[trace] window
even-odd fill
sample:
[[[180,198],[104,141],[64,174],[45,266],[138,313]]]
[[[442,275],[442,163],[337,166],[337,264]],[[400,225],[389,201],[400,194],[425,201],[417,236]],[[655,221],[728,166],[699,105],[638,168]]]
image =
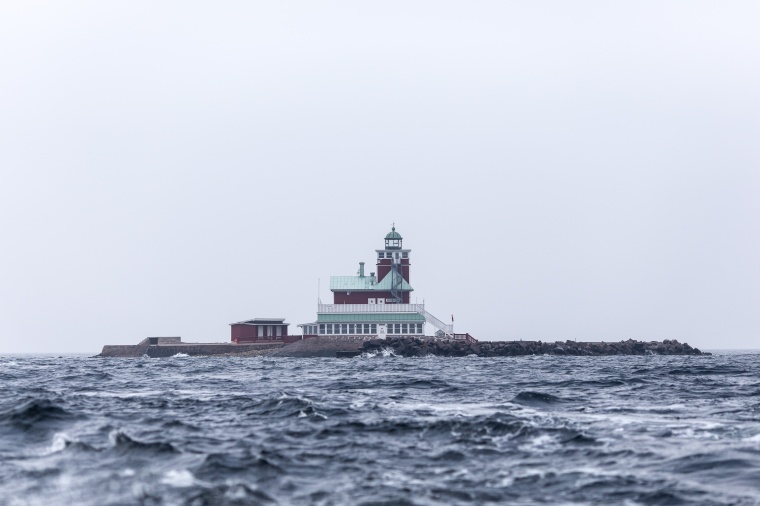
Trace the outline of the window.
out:
[[[346,334],[347,332],[347,324],[341,324],[341,334]]]
[[[375,298],[369,298],[368,300],[368,304],[375,304],[376,300]]]
[[[371,324],[371,334],[377,334],[377,324]]]
[[[417,325],[417,333],[419,334],[423,334],[424,332],[423,328],[423,324],[419,323]]]
[[[394,332],[397,334],[401,333],[401,328],[400,324],[394,324]]]
[[[354,333],[355,335],[355,324],[349,324],[349,326],[348,333],[353,335]]]
[[[281,335],[282,337],[282,326],[278,326],[280,325],[276,326],[276,336],[280,337]]]
[[[325,324],[319,324],[319,334],[325,334]]]
[[[370,328],[369,324],[364,324],[364,334],[369,334],[370,332]]]
[[[383,298],[378,298],[377,301],[378,304],[383,304],[385,303],[385,299]]]
[[[408,324],[404,323],[403,325],[402,323],[402,334],[407,334],[408,332]]]
[[[403,252],[402,254],[402,258],[407,259],[408,257],[408,252]]]
[[[327,328],[326,332],[329,336],[329,334],[333,334],[333,325],[331,324],[327,324]]]
[[[385,258],[384,257],[384,253],[383,252],[379,252],[378,254],[378,258],[381,259]]]

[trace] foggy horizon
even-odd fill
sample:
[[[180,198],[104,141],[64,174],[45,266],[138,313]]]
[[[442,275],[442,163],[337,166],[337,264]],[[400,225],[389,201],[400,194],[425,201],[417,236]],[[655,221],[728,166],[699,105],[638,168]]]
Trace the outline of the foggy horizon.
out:
[[[571,2],[386,3],[371,6],[337,2],[275,4],[119,3],[8,2],[0,5],[0,229],[4,235],[0,269],[0,353],[96,353],[106,344],[134,344],[148,336],[181,336],[184,342],[230,341],[229,324],[256,317],[286,317],[292,335],[316,318],[317,297],[330,304],[329,276],[354,275],[361,261],[374,272],[375,254],[393,223],[411,252],[411,299],[479,340],[607,341],[676,339],[702,349],[760,349],[760,98],[758,4],[741,2]]]

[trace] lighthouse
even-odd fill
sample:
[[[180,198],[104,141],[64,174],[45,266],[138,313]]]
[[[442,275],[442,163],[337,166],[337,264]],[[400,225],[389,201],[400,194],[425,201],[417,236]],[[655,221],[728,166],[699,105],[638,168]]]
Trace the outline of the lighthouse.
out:
[[[390,232],[385,235],[383,248],[376,250],[376,271],[366,274],[364,261],[359,263],[359,268],[355,276],[330,276],[330,289],[333,294],[333,304],[318,303],[317,318],[315,322],[298,325],[302,328],[304,337],[331,336],[350,338],[383,338],[389,335],[424,337],[425,323],[433,325],[441,335],[453,335],[453,326],[446,324],[426,311],[424,304],[410,304],[410,293],[414,290],[410,284],[410,249],[404,249],[402,236],[396,229],[394,224]]]
[[[414,290],[409,283],[409,258],[410,250],[402,248],[402,237],[394,228],[385,237],[385,248],[376,250],[377,255],[376,272],[365,275],[364,262],[359,262],[359,269],[356,276],[330,276],[330,289],[333,294],[333,303],[337,305],[352,304],[370,305],[397,304],[409,304],[409,293]]]

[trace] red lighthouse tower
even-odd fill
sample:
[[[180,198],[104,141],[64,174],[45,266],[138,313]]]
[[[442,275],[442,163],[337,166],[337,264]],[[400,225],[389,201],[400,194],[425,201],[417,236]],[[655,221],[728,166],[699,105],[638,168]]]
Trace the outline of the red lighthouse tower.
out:
[[[409,256],[410,250],[402,248],[402,237],[394,228],[385,237],[385,248],[377,250],[377,278],[374,272],[365,277],[364,262],[360,262],[357,276],[330,276],[330,288],[333,293],[333,304],[408,304],[410,299],[410,292],[414,290],[409,283]]]
[[[385,280],[386,276],[390,276],[390,296],[386,302],[388,303],[403,304],[409,303],[409,291],[404,289],[404,283],[409,284],[410,278],[409,274],[410,268],[409,249],[403,249],[402,245],[403,239],[401,235],[395,230],[395,223],[391,231],[385,237],[385,248],[381,250],[376,250],[377,254],[377,267],[378,279],[382,281]]]

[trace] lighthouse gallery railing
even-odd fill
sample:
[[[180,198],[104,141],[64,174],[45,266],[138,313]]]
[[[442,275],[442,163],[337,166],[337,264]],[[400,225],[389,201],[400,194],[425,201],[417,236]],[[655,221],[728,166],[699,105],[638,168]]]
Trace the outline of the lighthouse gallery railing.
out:
[[[318,304],[318,313],[356,313],[379,312],[399,313],[408,312],[421,313],[425,311],[424,304]]]

